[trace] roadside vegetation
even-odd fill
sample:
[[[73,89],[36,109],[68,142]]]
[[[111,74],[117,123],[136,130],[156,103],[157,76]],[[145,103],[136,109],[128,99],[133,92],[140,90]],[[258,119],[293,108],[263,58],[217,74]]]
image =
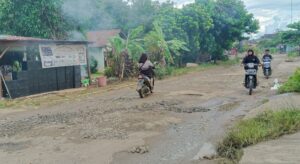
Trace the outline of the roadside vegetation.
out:
[[[284,85],[280,87],[279,92],[280,93],[296,92],[300,92],[300,68],[298,68],[294,74],[289,78],[287,82],[283,84]]]
[[[206,62],[210,59],[215,61],[225,60],[225,51],[230,51],[233,47],[238,48],[239,42],[243,40],[248,40],[244,36],[248,34],[256,33],[259,28],[259,24],[252,14],[247,11],[242,0],[197,0],[180,8],[177,7],[175,3],[168,1],[163,2],[150,0],[132,0],[128,1],[120,0],[42,0],[37,2],[36,0],[20,1],[2,0],[0,3],[0,20],[2,24],[0,28],[0,33],[5,34],[65,40],[86,40],[85,32],[106,29],[121,29],[120,36],[111,38],[108,46],[106,50],[107,64],[106,76],[110,77],[112,76],[120,79],[134,77],[136,76],[136,64],[141,53],[146,51],[153,62],[159,62],[163,72],[169,75],[172,69],[184,67],[186,63],[201,63]],[[96,73],[97,63],[91,58],[91,72]],[[23,15],[22,19],[19,15]]]
[[[288,25],[289,30],[284,31],[280,31],[275,34],[271,37],[263,38],[258,44],[258,48],[262,50],[266,49],[270,49],[272,54],[278,53],[286,53],[286,52],[289,48],[288,57],[288,61],[292,61],[293,58],[298,57],[300,56],[300,44],[299,46],[300,40],[300,21]],[[286,46],[285,48],[283,47]]]
[[[10,100],[0,100],[0,109],[18,108],[24,106],[36,108],[42,105],[50,105],[55,104],[66,101],[78,99],[79,100],[87,95],[96,94],[105,90],[113,90],[120,87],[121,85],[131,85],[133,81],[128,81],[127,83],[123,84],[125,82],[117,82],[112,83],[107,87],[99,90],[91,89],[87,88],[87,89],[72,91],[63,91],[56,93],[51,93],[42,95],[44,96],[30,97],[26,97],[18,99]],[[207,63],[201,64],[195,67],[184,67],[180,68],[172,67],[158,67],[156,70],[156,75],[157,79],[164,79],[169,77],[178,76],[194,72],[202,71],[211,68],[219,66],[224,67],[234,65],[239,63],[239,59],[232,59],[234,60],[221,61],[216,64],[212,64]],[[97,72],[91,75],[93,79],[105,75],[101,72]],[[107,73],[109,72],[104,72]]]
[[[246,120],[241,121],[234,126],[227,135],[223,141],[219,144],[217,149],[219,156],[223,158],[228,159],[234,163],[238,163],[243,155],[243,151],[242,149],[255,144],[265,141],[275,139],[281,136],[294,133],[300,130],[300,109],[287,109],[282,111],[274,112],[267,112],[259,115],[254,118]]]
[[[288,57],[293,58],[300,57],[300,55],[297,51],[293,51],[288,53]]]

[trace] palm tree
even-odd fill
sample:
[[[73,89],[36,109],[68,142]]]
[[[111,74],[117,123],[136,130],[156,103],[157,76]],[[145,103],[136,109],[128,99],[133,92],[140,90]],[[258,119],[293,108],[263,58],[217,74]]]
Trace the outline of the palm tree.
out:
[[[159,61],[163,60],[164,59],[170,64],[174,64],[174,58],[181,56],[181,51],[189,51],[187,47],[186,48],[186,43],[177,39],[166,41],[165,38],[164,34],[160,26],[157,22],[153,22],[153,30],[151,31],[146,35],[144,40],[147,51],[152,55],[153,55],[154,60]]]
[[[132,60],[137,61],[138,58],[140,53],[144,52],[144,47],[143,49],[142,43],[143,39],[140,39],[141,34],[144,30],[143,27],[138,27],[138,28],[131,30],[126,37],[126,39],[124,39],[118,36],[111,39],[110,40],[110,48],[109,59],[111,59],[111,66],[115,75],[121,79],[123,80],[125,71],[127,71],[127,75],[128,74],[134,70],[130,70],[134,68],[133,65],[132,67],[133,63]]]

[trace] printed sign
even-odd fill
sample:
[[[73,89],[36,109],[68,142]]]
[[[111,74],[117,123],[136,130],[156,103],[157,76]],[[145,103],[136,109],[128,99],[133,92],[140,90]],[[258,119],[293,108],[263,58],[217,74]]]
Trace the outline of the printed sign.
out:
[[[64,67],[67,66],[85,65],[87,64],[86,51],[86,46],[84,45],[60,45],[51,44],[47,45],[39,45],[40,55],[43,69],[44,68]]]

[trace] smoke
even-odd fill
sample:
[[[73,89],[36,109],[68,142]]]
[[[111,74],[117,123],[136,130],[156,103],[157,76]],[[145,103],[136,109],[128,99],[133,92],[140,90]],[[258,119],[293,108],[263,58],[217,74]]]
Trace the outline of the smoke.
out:
[[[93,18],[97,11],[97,4],[95,0],[66,0],[63,5],[62,8],[63,12],[68,16],[74,19],[80,23],[84,23],[85,20],[88,20]]]
[[[69,39],[67,40],[78,41],[83,41],[87,40],[86,36],[81,32],[75,30],[70,32],[69,33]]]
[[[115,20],[112,17],[105,9],[104,5],[103,0],[65,0],[62,6],[62,10],[64,14],[67,18],[72,20],[76,26],[74,31],[69,32],[69,39],[72,40],[86,40],[85,33],[88,31],[93,31],[105,29],[109,29],[116,28]]]

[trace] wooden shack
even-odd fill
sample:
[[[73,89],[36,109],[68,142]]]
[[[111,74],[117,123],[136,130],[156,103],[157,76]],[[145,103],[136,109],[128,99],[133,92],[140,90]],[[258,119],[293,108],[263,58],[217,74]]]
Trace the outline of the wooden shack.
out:
[[[16,98],[36,94],[73,88],[77,88],[81,87],[81,83],[82,65],[84,65],[88,68],[87,50],[88,42],[84,41],[66,41],[42,39],[36,38],[2,35],[0,38],[0,76],[1,80],[0,89],[0,96],[7,98]]]

